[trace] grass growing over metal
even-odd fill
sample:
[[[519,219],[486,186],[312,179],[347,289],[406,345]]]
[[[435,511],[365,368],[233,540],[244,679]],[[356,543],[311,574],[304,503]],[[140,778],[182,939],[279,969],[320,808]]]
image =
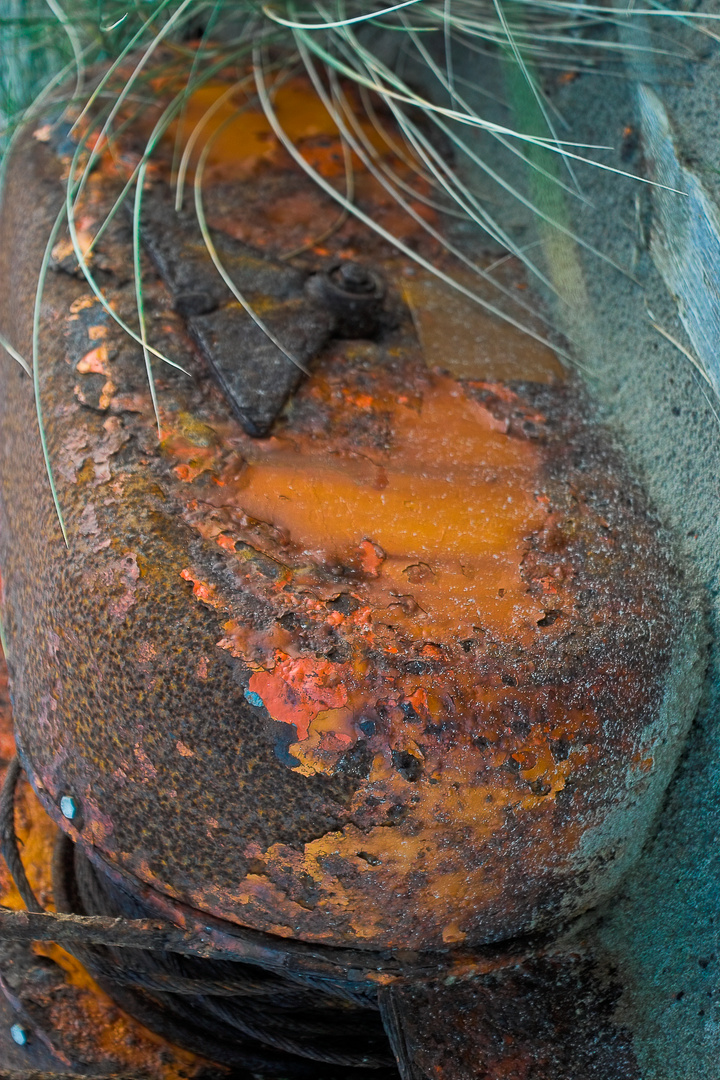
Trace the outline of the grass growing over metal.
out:
[[[66,222],[79,268],[104,309],[141,348],[159,431],[162,411],[155,385],[152,359],[178,366],[148,339],[140,258],[143,184],[160,139],[178,122],[173,171],[176,209],[182,208],[189,163],[217,101],[180,144],[189,96],[231,65],[252,73],[256,96],[276,135],[303,170],[340,205],[340,219],[355,214],[427,270],[489,310],[543,341],[543,336],[421,256],[368,218],[355,203],[351,166],[351,150],[405,212],[415,217],[459,264],[503,292],[503,286],[441,229],[424,221],[410,203],[416,199],[472,225],[517,258],[545,286],[562,293],[562,277],[552,265],[554,253],[591,246],[567,225],[566,200],[583,198],[573,164],[604,148],[578,145],[561,137],[563,120],[544,91],[539,71],[621,73],[628,46],[616,37],[616,24],[640,16],[654,26],[650,47],[657,62],[691,59],[693,50],[673,32],[678,21],[713,36],[713,16],[678,11],[651,0],[639,10],[563,0],[414,0],[375,6],[364,0],[314,0],[308,3],[249,0],[0,0],[0,146],[6,151],[0,167],[0,192],[7,159],[20,130],[34,122],[69,123],[75,146],[67,180],[65,206],[52,235]],[[75,218],[90,175],[108,144],[147,110],[156,108],[150,81],[164,69],[185,72],[184,84],[161,112],[114,208],[84,249]],[[314,170],[279,123],[272,97],[284,73],[303,70],[340,131],[346,162],[345,190],[339,190]],[[132,201],[133,261],[137,322],[132,326],[109,307],[92,269],[92,250],[125,200]],[[499,92],[511,122],[498,123],[471,101],[481,100],[458,74],[457,58],[460,48],[512,70]],[[463,178],[465,165],[481,173],[540,222],[540,244],[519,245],[499,223],[485,199]],[[343,81],[354,82],[367,119],[396,144],[399,157],[422,179],[422,192],[376,155],[343,88]],[[194,179],[194,208],[210,257],[235,297],[291,360],[293,351],[275,339],[244,298],[220,260],[205,220],[201,184],[210,143],[203,148]],[[43,451],[63,535],[67,538],[44,433],[37,348],[40,301],[53,247],[50,241],[37,288],[32,370]],[[496,141],[522,168],[503,172],[478,149],[476,134]],[[0,326],[0,344],[28,370],[29,366]],[[438,149],[433,130],[454,149],[455,165]],[[424,72],[422,92],[406,72]],[[388,133],[382,113],[391,116],[396,131]],[[516,174],[529,171],[536,174],[536,184]],[[512,107],[520,100],[531,103],[523,110]],[[598,168],[620,171],[594,159]]]

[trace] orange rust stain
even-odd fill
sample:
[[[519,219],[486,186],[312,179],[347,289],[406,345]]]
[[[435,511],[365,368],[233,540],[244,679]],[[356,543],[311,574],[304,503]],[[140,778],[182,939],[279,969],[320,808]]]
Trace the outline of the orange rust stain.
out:
[[[206,468],[205,464],[201,463],[187,463],[175,467],[174,471],[179,480],[190,483],[194,481]]]
[[[320,772],[332,772],[338,760],[357,740],[357,729],[355,723],[357,707],[361,699],[357,694],[352,707],[342,707],[319,711],[312,719],[305,734],[298,733],[298,741],[290,744],[289,753],[298,760],[298,765],[292,770],[303,775],[310,776]]]
[[[193,593],[197,598],[206,602],[210,602],[213,592],[215,591],[213,586],[208,586],[203,583],[195,581],[193,587]],[[181,576],[186,580],[193,581],[190,569],[185,569],[181,571]]]
[[[364,571],[369,575],[375,577],[379,576],[379,570],[386,557],[382,549],[376,544],[369,540],[363,540],[359,546],[361,553],[361,564]]]
[[[347,689],[339,679],[338,665],[311,658],[293,659],[278,652],[273,671],[254,672],[249,681],[249,691],[259,694],[271,716],[278,721],[296,725],[299,740],[307,738],[310,723],[325,709],[336,709],[346,705],[348,697]]]
[[[268,120],[260,108],[252,103],[240,86],[219,105],[220,99],[229,92],[230,83],[218,80],[197,89],[189,96],[182,121],[172,124],[164,141],[171,146],[177,138],[181,147],[186,146],[198,124],[204,125],[190,157],[194,167],[208,142],[207,165],[214,177],[247,178],[263,163],[273,162],[281,152],[281,146]],[[325,177],[344,176],[345,164],[339,130],[307,78],[290,79],[277,89],[273,104],[280,125],[294,144],[298,145],[309,163]],[[369,121],[361,121],[364,133],[376,151],[389,151],[387,145]],[[363,169],[360,159],[353,155],[355,169]]]
[[[236,542],[235,538],[221,533],[217,538],[218,545],[229,552],[235,552],[236,548]]]
[[[102,345],[95,348],[83,356],[78,362],[75,369],[81,374],[94,373],[103,374],[107,374],[108,351],[106,346]]]
[[[442,936],[443,941],[447,944],[455,944],[463,942],[468,935],[460,929],[457,924],[453,922],[448,924],[443,931]]]
[[[281,884],[289,873],[312,881],[317,891],[316,907],[337,918],[348,912],[355,937],[373,940],[388,930],[382,896],[390,896],[410,878],[415,880],[413,904],[420,911],[448,911],[448,921],[441,937],[447,943],[461,943],[472,930],[478,900],[484,905],[502,901],[503,882],[487,863],[487,853],[502,830],[506,813],[529,812],[538,799],[529,793],[524,799],[512,785],[503,785],[499,775],[487,777],[486,782],[470,786],[466,781],[473,756],[466,746],[445,747],[441,769],[442,783],[421,786],[404,828],[390,831],[386,825],[361,830],[352,824],[304,845],[302,853],[278,843],[259,854],[266,867],[263,877],[247,877],[237,897],[267,910],[268,915],[293,909]],[[558,845],[571,850],[581,840],[582,823],[567,824],[561,838],[538,830],[533,857],[540,863],[557,855]],[[373,798],[391,800],[409,787],[392,768],[388,752],[385,771],[371,774]],[[549,798],[564,786],[564,777],[580,763],[567,761],[555,766],[547,775]],[[368,791],[360,791],[354,798],[353,809],[360,812]],[[328,860],[344,872],[328,874]],[[456,837],[457,847],[448,848],[448,835]],[[291,745],[290,752],[297,756],[302,744]],[[362,883],[367,874],[373,883]]]
[[[57,262],[62,262],[65,258],[75,259],[75,247],[71,239],[63,239],[56,244],[52,251],[52,257]],[[88,228],[82,229],[77,229],[77,240],[79,249],[83,256],[87,256],[90,247],[93,239],[93,235]]]
[[[53,848],[58,829],[45,813],[27,781],[22,780],[17,794],[15,822],[20,851],[30,885],[41,903],[52,908],[52,884],[49,854]],[[0,903],[15,910],[24,910],[25,905],[8,874],[1,883]]]
[[[379,579],[374,598],[411,635],[432,639],[471,635],[477,622],[504,634],[511,632],[522,638],[524,627],[534,627],[543,609],[529,595],[519,572],[528,536],[542,525],[548,513],[534,495],[540,455],[530,442],[507,438],[503,425],[450,378],[434,377],[419,409],[388,402],[394,425],[394,446],[388,455],[329,454],[325,446],[310,439],[271,439],[250,448],[249,463],[235,484],[235,499],[246,514],[284,530],[312,558],[351,561],[353,549],[361,548],[363,568]],[[422,580],[409,581],[406,572],[421,562],[432,571]]]
[[[70,305],[69,310],[71,314],[77,314],[81,311],[91,308],[97,302],[94,296],[87,295],[76,299]]]
[[[65,972],[67,985],[74,987],[77,993],[55,999],[50,1004],[49,1015],[54,1028],[65,1035],[76,1053],[81,1052],[94,1064],[109,1064],[138,1071],[154,1080],[188,1080],[203,1071],[203,1063],[198,1057],[171,1045],[120,1010],[95,982],[89,974],[71,954],[54,943],[34,943],[34,953],[52,960]]]

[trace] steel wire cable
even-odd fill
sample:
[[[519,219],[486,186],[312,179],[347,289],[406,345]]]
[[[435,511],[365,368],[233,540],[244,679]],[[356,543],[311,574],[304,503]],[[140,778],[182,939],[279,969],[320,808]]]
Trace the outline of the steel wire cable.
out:
[[[240,961],[209,960],[153,949],[153,933],[148,932],[148,948],[74,944],[67,947],[123,1009],[169,1040],[221,1064],[288,1080],[345,1080],[350,1069],[354,1080],[396,1080],[398,1072],[380,1019],[375,992],[297,974],[290,978]],[[53,883],[57,912],[86,916],[102,915],[115,918],[146,919],[153,916],[142,902],[98,872],[79,846],[60,833],[53,857]],[[15,794],[22,769],[16,758],[10,764],[0,797],[0,849],[28,911],[44,912],[29,883],[21,860],[14,820]]]

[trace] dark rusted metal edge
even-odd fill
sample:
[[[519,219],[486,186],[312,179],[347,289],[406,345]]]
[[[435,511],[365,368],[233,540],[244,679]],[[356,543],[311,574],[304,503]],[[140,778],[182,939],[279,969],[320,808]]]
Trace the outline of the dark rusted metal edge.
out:
[[[380,1011],[403,1080],[487,1080],[498,1076],[530,1080],[641,1080],[630,1031],[615,1018],[615,1007],[621,991],[611,971],[605,970],[589,947],[577,940],[572,947],[542,958],[530,957],[511,968],[463,982],[441,979],[393,985],[379,990]]]
[[[461,979],[515,965],[526,955],[543,955],[548,943],[545,936],[517,938],[501,947],[492,946],[470,953],[455,949],[443,954],[395,953],[389,950],[372,952],[319,945],[275,936],[233,924],[197,910],[142,885],[141,900],[158,913],[158,919],[126,919],[11,910],[0,907],[0,936],[17,940],[65,943],[100,944],[123,948],[151,948],[208,959],[240,960],[291,977],[295,975],[378,985],[406,979],[413,981],[441,976]],[[18,755],[27,778],[48,815],[74,840],[78,839],[71,825],[61,816],[18,747]],[[86,853],[99,870],[116,883],[137,895],[139,881],[108,861],[95,850],[85,847]]]

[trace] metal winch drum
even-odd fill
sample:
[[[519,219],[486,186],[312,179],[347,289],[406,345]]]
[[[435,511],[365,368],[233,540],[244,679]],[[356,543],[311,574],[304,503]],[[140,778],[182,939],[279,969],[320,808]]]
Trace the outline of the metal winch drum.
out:
[[[218,170],[205,192],[209,236],[235,290],[219,276],[193,213],[176,211],[162,163],[146,183],[140,220],[146,339],[178,368],[150,356],[161,418],[159,439],[141,346],[116,323],[136,320],[130,218],[117,213],[91,257],[102,300],[79,272],[62,229],[56,235],[40,305],[35,381],[68,544],[63,541],[41,451],[32,378],[4,356],[0,400],[0,570],[19,760],[45,809],[63,831],[54,871],[58,907],[85,916],[154,919],[195,934],[198,955],[94,945],[76,953],[121,1006],[174,1041],[232,1068],[269,1076],[480,1076],[508,1050],[487,1034],[501,1001],[509,1018],[553,1009],[554,993],[578,994],[585,977],[575,953],[552,944],[615,891],[653,826],[695,709],[702,672],[702,624],[693,588],[614,438],[598,421],[584,390],[548,346],[503,325],[356,220],[301,252],[281,212],[306,200],[308,221],[327,213],[327,200],[290,160],[279,156],[240,176]],[[68,149],[52,138],[27,135],[10,164],[2,210],[2,321],[21,353],[31,356],[36,283],[62,195]],[[83,194],[83,228],[91,231],[116,200],[124,179],[101,158]],[[637,1075],[617,1054],[606,1076]],[[514,1045],[542,1037],[530,1024]],[[253,322],[237,291],[261,318]]]

